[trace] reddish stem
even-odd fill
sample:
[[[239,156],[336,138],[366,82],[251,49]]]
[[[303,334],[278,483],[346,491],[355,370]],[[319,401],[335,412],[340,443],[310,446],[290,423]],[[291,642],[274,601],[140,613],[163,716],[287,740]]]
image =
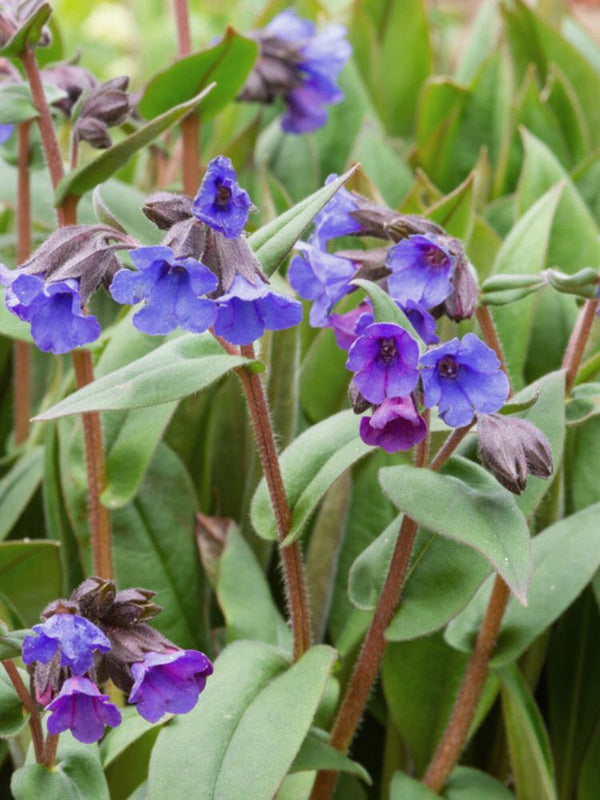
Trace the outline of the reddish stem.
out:
[[[44,751],[44,765],[50,770],[55,764],[57,749],[59,740],[59,735],[49,733],[47,736]]]
[[[201,172],[200,163],[200,117],[198,112],[193,112],[182,120],[181,126],[183,149],[183,191],[190,196],[194,196],[200,183]],[[189,19],[189,9],[187,0],[174,0],[174,11],[177,31],[178,47],[178,53],[180,57],[184,57],[192,53],[192,46]]]
[[[29,133],[31,122],[27,121],[18,125],[18,172],[17,195],[17,264],[23,264],[31,253],[31,206],[29,168]],[[14,407],[15,441],[18,446],[27,439],[29,431],[30,403],[30,346],[27,342],[17,341],[13,345],[14,381]]]
[[[493,319],[488,306],[478,306],[476,310],[476,317],[481,329],[483,337],[488,346],[492,348],[500,361],[501,368],[508,377],[508,372],[501,344],[499,340]]]
[[[573,387],[583,356],[584,351],[588,340],[592,325],[597,314],[598,308],[598,298],[586,300],[579,314],[567,346],[562,363],[562,369],[566,370],[566,395],[569,395]]]
[[[10,680],[13,685],[24,708],[30,715],[28,724],[30,729],[36,762],[40,764],[44,764],[44,741],[42,729],[37,706],[27,689],[19,673],[17,668],[12,660],[3,660],[2,664]]]

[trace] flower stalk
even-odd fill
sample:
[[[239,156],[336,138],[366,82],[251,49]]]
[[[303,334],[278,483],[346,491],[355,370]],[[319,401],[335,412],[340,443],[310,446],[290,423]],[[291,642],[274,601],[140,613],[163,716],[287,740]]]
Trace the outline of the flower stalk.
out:
[[[566,395],[569,395],[574,385],[593,322],[597,314],[599,302],[597,298],[587,299],[581,310],[577,319],[565,352],[561,366],[566,372]]]
[[[17,263],[22,263],[29,257],[31,249],[31,203],[29,169],[29,134],[31,122],[27,121],[18,125],[18,160],[17,199]],[[21,444],[27,439],[29,430],[30,404],[30,367],[31,355],[30,346],[27,342],[17,341],[13,345],[14,381],[14,407],[15,441],[17,445]]]
[[[17,668],[12,660],[3,660],[2,664],[26,712],[30,715],[28,724],[30,729],[36,763],[42,764],[45,763],[44,750],[44,739],[38,709],[36,704],[29,693],[19,673]]]
[[[200,161],[200,117],[198,112],[194,111],[185,117],[181,122],[182,142],[182,154],[183,188],[185,194],[194,197],[200,183],[201,174]],[[174,12],[177,32],[178,52],[180,58],[190,55],[192,51],[192,46],[190,28],[188,0],[174,0]]]

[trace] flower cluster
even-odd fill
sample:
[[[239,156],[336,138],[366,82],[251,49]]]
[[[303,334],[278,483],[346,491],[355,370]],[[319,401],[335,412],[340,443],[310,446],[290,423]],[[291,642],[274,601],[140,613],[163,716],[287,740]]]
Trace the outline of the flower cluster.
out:
[[[238,99],[248,101],[271,103],[278,96],[283,97],[286,107],[281,123],[283,130],[289,133],[300,134],[316,130],[325,124],[328,115],[325,106],[340,102],[344,96],[336,82],[337,77],[352,53],[343,25],[329,24],[319,34],[311,21],[299,18],[293,9],[287,9],[279,14],[263,29],[252,34],[261,47],[259,57]]]
[[[110,678],[116,686],[128,694],[128,699],[146,720],[156,722],[166,713],[186,713],[194,707],[212,669],[210,660],[202,652],[180,649],[145,623],[161,611],[152,601],[154,593],[143,589],[133,589],[117,592],[113,582],[91,577],[78,587],[68,600],[58,600],[47,606],[42,615],[43,623],[33,627],[33,634],[23,640],[22,658],[32,673],[37,701],[50,713],[47,723],[49,732],[55,734],[68,730],[82,743],[97,742],[103,735],[106,724],[114,728],[122,722],[119,709],[98,687]]]

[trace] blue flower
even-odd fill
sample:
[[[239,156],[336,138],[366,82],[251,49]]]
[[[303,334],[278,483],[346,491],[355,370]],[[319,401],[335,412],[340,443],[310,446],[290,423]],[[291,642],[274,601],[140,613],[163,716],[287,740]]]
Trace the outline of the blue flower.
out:
[[[386,398],[407,396],[415,387],[418,381],[418,365],[419,349],[417,344],[410,334],[398,325],[391,323],[377,323],[368,326],[362,335],[350,346],[346,368],[355,372],[354,383],[364,398],[372,403],[382,403]]]
[[[366,444],[380,447],[389,453],[408,450],[425,439],[427,429],[425,421],[417,411],[411,395],[399,398],[387,398],[376,408],[371,416],[362,417],[360,423],[360,436]]]
[[[363,334],[367,326],[372,324],[374,320],[372,308],[371,304],[369,300],[363,300],[357,307],[343,314],[332,314],[328,317],[330,326],[333,330],[338,346],[343,349],[348,350],[358,337]]]
[[[439,403],[439,415],[449,426],[460,427],[470,424],[476,411],[482,413],[492,413],[498,411],[507,399],[509,391],[508,379],[500,367],[500,363],[493,350],[483,343],[474,334],[468,333],[462,341],[457,338],[432,349],[421,357],[420,362],[425,405],[430,408]]]
[[[153,335],[167,334],[179,326],[185,330],[199,334],[214,324],[216,308],[214,301],[201,297],[217,289],[218,280],[206,266],[191,258],[176,258],[171,248],[162,246],[150,246],[130,251],[132,262],[138,271],[122,269],[115,276],[109,289],[117,303],[132,304],[145,300],[143,308],[133,316],[133,324],[142,332]]]
[[[94,661],[94,651],[107,652],[112,649],[109,640],[98,627],[86,619],[77,615],[66,613],[60,613],[52,616],[43,623],[33,626],[34,635],[25,637],[23,641],[22,657],[25,664],[36,662],[47,664],[59,650],[61,666],[69,668],[74,675],[83,675],[92,668]]]
[[[454,265],[454,260],[449,251],[432,238],[420,235],[414,235],[402,240],[388,250],[386,263],[392,273],[388,278],[389,293],[396,300],[403,304],[411,300],[429,309],[443,302],[452,292],[451,276]]]
[[[57,735],[69,729],[76,739],[84,743],[93,743],[99,740],[104,734],[105,724],[116,728],[121,722],[121,715],[118,709],[109,699],[108,695],[101,694],[96,684],[87,678],[79,677],[72,677],[65,681],[58,696],[45,709],[52,712],[47,722],[48,733]]]
[[[150,722],[156,722],[167,712],[182,714],[191,711],[197,703],[200,692],[204,689],[207,677],[214,671],[209,659],[202,652],[191,650],[176,650],[168,653],[148,652],[142,662],[135,662],[130,666],[135,681],[129,696],[129,703],[135,703],[139,714]]]
[[[356,270],[354,265],[351,261],[324,252],[316,247],[301,242],[296,245],[296,249],[300,251],[300,255],[293,258],[291,262],[288,277],[291,284],[301,297],[313,301],[309,317],[311,326],[316,327],[328,326],[328,316],[331,309],[341,298],[351,290],[350,282]]]
[[[248,193],[237,184],[237,176],[230,159],[223,156],[217,156],[209,164],[200,187],[194,199],[192,211],[195,217],[223,235],[227,238],[235,238],[240,235],[246,225],[252,204]]]
[[[358,209],[357,203],[350,192],[342,186],[314,219],[314,228],[310,237],[309,242],[324,250],[329,239],[358,233],[362,230],[361,225],[353,218],[352,213]],[[326,186],[336,179],[338,175],[332,174],[326,179]]]
[[[0,264],[0,283],[7,287],[5,298],[6,307],[19,318],[31,324],[31,333],[35,343],[40,350],[57,354],[67,353],[76,347],[87,344],[97,339],[102,331],[95,316],[83,314],[78,280],[72,279],[46,283],[41,277],[8,270]]]
[[[217,298],[218,310],[214,328],[216,334],[233,344],[250,344],[262,335],[265,329],[278,330],[291,327],[299,323],[302,317],[302,306],[299,301],[273,291],[268,284],[261,282],[253,284],[237,273],[227,293]]]
[[[0,124],[0,145],[6,142],[11,136],[13,132],[14,128],[14,124]]]
[[[418,334],[425,344],[436,344],[440,341],[439,337],[436,333],[436,321],[428,311],[420,305],[412,300],[408,300],[404,304],[397,303],[399,307],[403,310],[406,316]]]

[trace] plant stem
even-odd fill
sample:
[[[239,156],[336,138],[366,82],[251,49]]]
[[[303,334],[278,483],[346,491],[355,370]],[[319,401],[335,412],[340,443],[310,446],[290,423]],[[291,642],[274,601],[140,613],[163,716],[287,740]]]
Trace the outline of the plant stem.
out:
[[[489,670],[489,661],[495,646],[505,610],[510,596],[510,590],[502,578],[497,575],[480,632],[448,724],[442,739],[423,779],[423,783],[432,791],[440,792],[460,756],[464,747]]]
[[[508,372],[503,352],[489,307],[485,306],[478,306],[476,310],[476,317],[481,329],[482,334],[485,341],[494,351],[500,361],[501,368],[508,377]]]
[[[59,735],[49,733],[47,736],[44,751],[44,760],[43,762],[46,767],[50,769],[54,766],[59,739]]]
[[[200,117],[198,112],[192,112],[183,119],[181,124],[183,151],[183,189],[185,194],[194,197],[200,183],[200,153],[199,149],[200,135]],[[180,57],[184,57],[192,53],[192,46],[190,30],[188,0],[174,0],[174,9],[177,32],[178,46],[178,53]]]
[[[29,724],[36,763],[44,763],[44,741],[42,729],[37,706],[35,702],[29,693],[20,675],[17,668],[12,660],[3,660],[2,664],[9,678],[15,689],[24,708],[30,715],[29,720]]]
[[[283,545],[291,526],[291,513],[281,473],[275,441],[263,385],[258,375],[245,369],[238,370],[245,394],[255,434],[258,451],[269,492],[276,522],[284,572],[286,593],[294,642],[294,659],[298,660],[311,644],[311,621],[305,579],[299,542]],[[253,345],[240,346],[241,354],[254,361],[255,355]]]
[[[566,370],[566,396],[570,394],[575,381],[591,329],[594,320],[598,310],[598,298],[586,300],[579,314],[567,346],[562,363],[562,369]]]
[[[27,121],[18,125],[18,170],[17,193],[17,264],[23,264],[31,254],[31,205],[29,171],[29,133],[31,122]],[[13,347],[14,393],[14,412],[15,441],[18,446],[27,439],[29,431],[30,403],[30,346],[27,342],[15,341]]]

